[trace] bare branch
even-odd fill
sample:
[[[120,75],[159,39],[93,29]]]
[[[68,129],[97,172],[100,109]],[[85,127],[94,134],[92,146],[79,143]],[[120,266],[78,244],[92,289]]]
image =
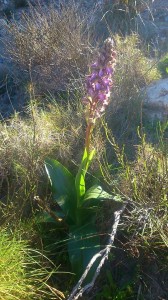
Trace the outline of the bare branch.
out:
[[[125,209],[127,204],[127,203],[123,205],[122,208],[114,213],[114,221],[108,243],[106,247],[102,250],[93,256],[88,265],[86,269],[78,282],[74,288],[68,299],[69,300],[76,300],[81,296],[82,296],[84,292],[89,292],[93,287],[97,278],[104,263],[107,258],[108,260],[108,256],[112,247],[117,230],[118,225],[120,220],[121,215]],[[83,287],[82,288],[82,284],[88,273],[96,260],[101,257],[102,257],[100,262],[97,268],[93,277],[92,281]]]

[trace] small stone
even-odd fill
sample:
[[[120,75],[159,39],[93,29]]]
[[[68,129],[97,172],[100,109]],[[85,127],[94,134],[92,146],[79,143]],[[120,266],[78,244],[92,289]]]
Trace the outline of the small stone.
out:
[[[148,111],[148,115],[158,119],[161,120],[168,118],[168,78],[166,78],[154,82],[148,86],[145,90],[146,99],[145,103],[146,111]]]

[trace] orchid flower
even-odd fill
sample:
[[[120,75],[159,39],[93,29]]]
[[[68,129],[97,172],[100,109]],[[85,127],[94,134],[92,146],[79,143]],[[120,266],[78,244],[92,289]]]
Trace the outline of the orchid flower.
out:
[[[116,62],[116,52],[114,49],[114,44],[113,39],[109,38],[104,41],[103,46],[95,62],[91,64],[90,68],[92,73],[86,76],[86,94],[84,98],[83,97],[83,102],[86,107],[86,117],[87,125],[85,143],[87,151],[89,152],[90,138],[91,132],[94,126],[97,119],[101,117],[104,113],[107,106],[110,100],[111,90],[113,83],[112,78]]]

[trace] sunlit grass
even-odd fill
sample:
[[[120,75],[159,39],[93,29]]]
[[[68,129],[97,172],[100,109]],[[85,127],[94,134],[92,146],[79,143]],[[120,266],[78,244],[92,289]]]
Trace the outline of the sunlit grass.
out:
[[[48,281],[52,274],[56,273],[56,269],[54,265],[50,266],[51,262],[44,256],[37,251],[29,249],[27,242],[19,237],[19,234],[17,232],[17,236],[4,230],[1,230],[0,235],[0,299],[5,300],[15,300],[13,299],[21,300],[40,299],[38,300],[47,299],[63,299],[64,295],[59,291],[49,286]]]

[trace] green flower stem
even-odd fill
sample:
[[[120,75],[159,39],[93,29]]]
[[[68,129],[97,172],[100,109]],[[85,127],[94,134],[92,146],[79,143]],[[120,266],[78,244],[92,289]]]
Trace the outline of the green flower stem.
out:
[[[90,150],[90,144],[91,136],[93,128],[93,124],[92,123],[88,123],[86,130],[85,143],[85,147],[87,152],[87,156],[89,156]]]

